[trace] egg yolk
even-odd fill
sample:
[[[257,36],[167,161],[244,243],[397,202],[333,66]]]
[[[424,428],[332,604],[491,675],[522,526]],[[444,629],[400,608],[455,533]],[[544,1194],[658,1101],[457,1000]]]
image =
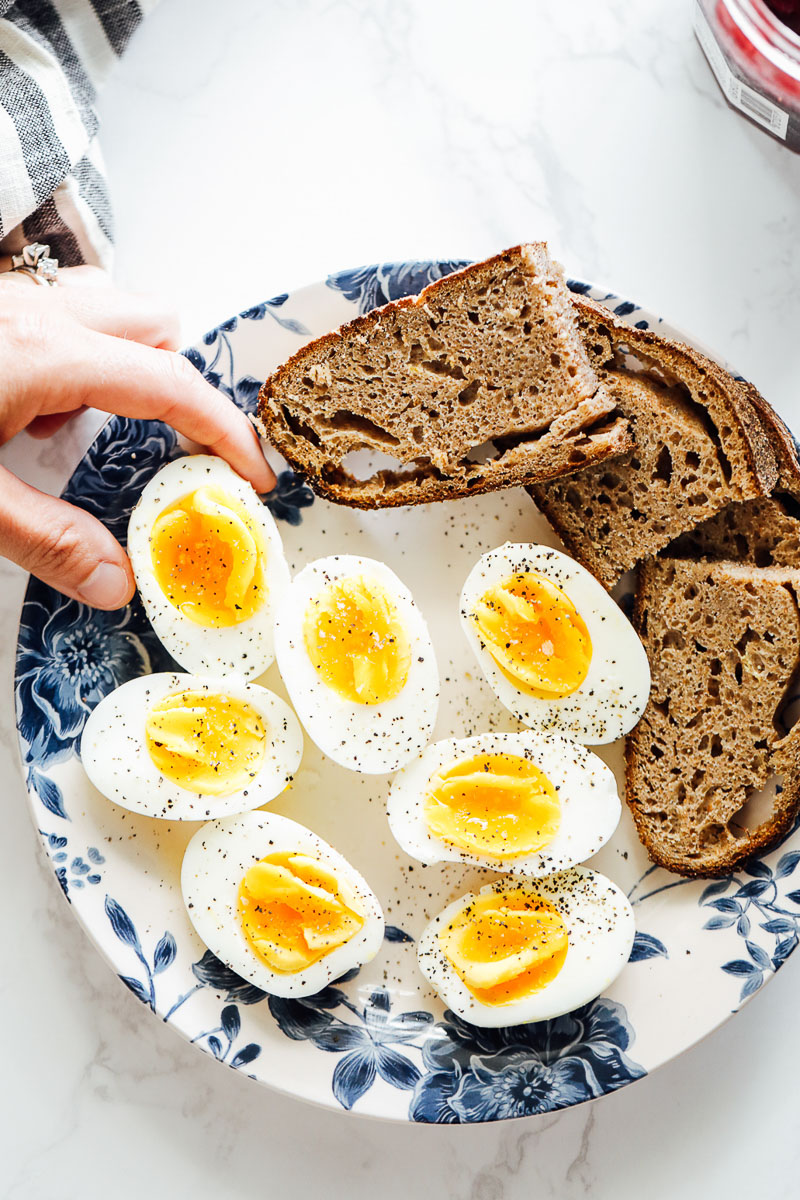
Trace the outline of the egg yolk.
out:
[[[429,831],[450,845],[475,853],[500,859],[511,859],[537,851],[553,840],[560,826],[560,803],[554,786],[538,767],[526,758],[508,753],[482,754],[457,760],[435,772],[428,782],[423,809]]]
[[[364,926],[365,918],[357,898],[345,880],[339,878],[331,868],[308,856],[290,851],[280,851],[263,858],[249,869],[241,882],[238,894],[238,909],[245,937],[253,950],[273,971],[284,973],[293,973],[303,970],[352,938]]]
[[[151,558],[156,581],[167,599],[187,617],[201,626],[233,626],[249,618],[262,606],[266,595],[265,574],[266,552],[261,533],[243,505],[220,488],[207,486],[186,495],[166,507],[153,524],[150,537]]]
[[[149,710],[145,723],[146,743],[151,759],[160,773],[187,790],[205,795],[223,795],[244,789],[258,772],[264,760],[267,732],[259,713],[249,703],[221,694],[186,691],[166,697]]]
[[[501,1005],[518,1001],[542,989],[556,977],[563,966],[568,948],[568,935],[562,916],[554,907],[537,895],[517,889],[478,895],[438,935],[441,950],[470,992],[484,1005]]]
[[[540,698],[551,699],[570,695],[580,687],[588,674],[592,653],[592,645],[586,625],[570,598],[548,578],[535,572],[525,572],[506,577],[490,587],[478,601],[471,616],[480,639],[502,672],[521,691]]]
[[[365,705],[376,705],[391,700],[401,692],[407,682],[411,660],[410,644],[396,605],[383,587],[377,581],[358,576],[346,578],[331,584],[313,599],[305,615],[303,630],[306,651],[313,666],[326,685],[346,700]]]

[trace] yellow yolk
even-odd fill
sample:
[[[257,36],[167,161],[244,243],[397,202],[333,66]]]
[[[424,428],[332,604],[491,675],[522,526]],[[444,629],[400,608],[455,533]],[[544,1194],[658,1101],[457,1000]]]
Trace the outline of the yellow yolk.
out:
[[[411,659],[409,640],[395,604],[379,582],[358,576],[346,578],[329,585],[310,604],[305,616],[303,631],[306,651],[313,666],[327,686],[349,701],[367,705],[376,705],[392,699],[401,692],[408,678]]]
[[[563,919],[555,908],[537,895],[517,890],[479,895],[438,934],[441,949],[470,992],[483,1004],[500,1005],[517,1001],[538,991],[552,981],[562,968],[568,949],[568,935]]]
[[[241,882],[238,894],[238,909],[245,936],[252,949],[273,971],[293,974],[306,968],[349,940],[364,926],[365,918],[357,898],[345,880],[338,878],[334,871],[311,857],[289,851],[280,851],[265,857],[249,869]]]
[[[554,786],[535,764],[523,757],[507,753],[493,755],[482,753],[440,768],[429,780],[424,803],[425,820],[430,832],[449,844],[471,852],[503,859],[511,859],[537,851],[553,840],[560,825],[560,803]]]
[[[165,776],[188,790],[206,795],[224,795],[243,789],[258,772],[264,759],[266,742],[266,728],[260,716],[249,703],[224,695],[187,691],[166,697],[149,710],[145,727],[147,748],[156,768]]]
[[[471,616],[479,636],[499,668],[520,690],[537,697],[549,699],[570,695],[580,687],[588,674],[592,653],[591,641],[586,625],[569,597],[545,576],[531,571],[506,577],[490,587],[479,600]]]
[[[266,552],[260,532],[242,504],[219,488],[207,486],[183,496],[165,509],[153,524],[150,537],[151,557],[156,581],[168,600],[190,619],[203,626],[232,626],[246,620],[262,606],[265,596],[265,572]]]

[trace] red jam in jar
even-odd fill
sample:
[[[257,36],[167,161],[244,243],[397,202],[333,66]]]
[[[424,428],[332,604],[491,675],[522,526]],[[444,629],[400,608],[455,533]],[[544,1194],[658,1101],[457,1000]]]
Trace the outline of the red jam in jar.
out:
[[[800,0],[697,0],[695,11],[695,32],[728,103],[795,151],[800,151]]]
[[[800,0],[766,0],[767,7],[774,13],[787,25],[796,33],[800,33]]]

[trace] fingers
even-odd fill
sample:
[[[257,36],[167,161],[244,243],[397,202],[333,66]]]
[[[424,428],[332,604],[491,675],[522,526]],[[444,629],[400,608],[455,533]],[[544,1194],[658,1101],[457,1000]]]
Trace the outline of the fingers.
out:
[[[223,458],[259,492],[269,492],[276,482],[251,423],[235,404],[209,384],[182,355],[94,330],[58,305],[49,304],[49,289],[32,287],[32,292],[46,292],[44,299],[32,298],[9,305],[1,297],[10,294],[10,286],[0,289],[0,442],[5,442],[37,418],[48,418],[84,407],[100,408],[104,412],[148,420],[162,420]],[[119,300],[120,294],[99,286],[72,294],[83,296],[84,316],[89,320],[88,295]],[[50,421],[36,427],[33,435],[53,429]]]
[[[0,282],[4,288],[23,289],[30,302],[52,309],[65,310],[85,327],[113,336],[133,340],[156,348],[177,349],[180,343],[180,323],[176,312],[162,298],[151,295],[121,291],[111,285],[109,275],[99,268],[86,265],[59,270],[57,288],[42,288],[25,272],[3,271],[0,258]]]
[[[177,315],[158,297],[124,292],[112,287],[88,286],[66,288],[59,296],[60,303],[84,326],[97,332],[127,339],[156,348],[174,350],[179,346],[180,327]]]
[[[122,291],[112,285],[110,276],[98,267],[83,265],[60,270],[58,277],[58,289],[53,293],[64,307],[82,324],[98,332],[129,339],[154,347],[175,350],[180,346],[180,323],[177,313],[163,298],[155,295]]]
[[[111,288],[111,276],[104,269],[92,265],[84,264],[78,266],[66,268],[59,268],[58,277],[58,286],[62,288],[75,288],[94,287]]]
[[[18,303],[11,309],[0,303],[0,441],[6,441],[36,417],[67,413],[84,406],[129,417],[164,420],[184,435],[220,455],[259,492],[268,492],[276,480],[264,457],[256,432],[245,415],[226,397],[206,382],[184,356],[98,332],[75,322],[65,313],[40,304]]]
[[[80,403],[124,416],[163,420],[189,438],[221,456],[260,493],[271,491],[276,479],[264,457],[258,437],[249,420],[229,399],[209,384],[184,356],[124,341],[108,339],[92,331],[86,331],[81,358],[72,368],[75,373],[69,385],[73,398],[80,396]],[[59,386],[64,386],[63,372]]]
[[[19,480],[4,468],[0,468],[0,554],[12,560],[61,592],[96,608],[115,609],[128,602],[134,593],[134,580],[129,561],[116,539],[94,517],[62,501],[40,492]]]
[[[84,264],[76,267],[61,267],[58,271],[58,288],[111,287],[111,279],[107,272],[98,267]],[[20,287],[27,290],[37,289],[41,286],[27,271],[12,270],[12,257],[8,255],[0,256],[0,283],[4,286]],[[54,288],[47,288],[47,294],[55,298],[58,294]]]

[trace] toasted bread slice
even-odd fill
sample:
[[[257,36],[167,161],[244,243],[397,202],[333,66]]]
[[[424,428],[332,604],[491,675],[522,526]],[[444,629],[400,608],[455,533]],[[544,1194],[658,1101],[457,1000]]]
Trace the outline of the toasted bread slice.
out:
[[[716,364],[692,348],[657,336],[650,330],[631,328],[595,302],[575,299],[579,322],[591,360],[630,423],[634,441],[633,450],[607,466],[591,465],[571,478],[533,485],[529,491],[571,553],[610,588],[627,569],[730,504],[769,494],[778,478],[775,448],[747,393],[747,388]]]
[[[800,468],[796,443],[784,423],[757,390],[751,384],[743,384],[749,399],[758,414],[773,449],[778,464],[778,478],[772,495],[729,505],[714,517],[705,521],[670,544],[663,553],[670,557],[741,561],[760,566],[781,566],[800,569]]]
[[[633,620],[648,654],[652,675],[651,697],[641,721],[626,741],[626,797],[641,839],[654,862],[668,869],[689,876],[711,876],[726,873],[757,851],[762,851],[788,832],[800,806],[800,725],[785,734],[780,727],[781,709],[800,665],[799,571],[785,568],[759,568],[750,564],[659,559],[651,559],[641,566]],[[768,812],[751,818],[747,808],[749,799],[767,789]]]
[[[627,421],[616,414],[616,403],[593,370],[578,331],[573,306],[559,267],[550,260],[543,243],[520,246],[434,282],[418,296],[394,302],[306,345],[264,383],[257,415],[264,437],[326,498],[358,507],[372,508],[441,500],[558,476],[624,452],[631,444]],[[392,459],[390,464],[359,479],[350,469],[349,455],[364,450]]]
[[[734,561],[752,564],[761,567],[780,566],[800,569],[800,510],[796,501],[789,495],[775,495],[729,505],[718,514],[677,539],[662,552],[665,557]]]

